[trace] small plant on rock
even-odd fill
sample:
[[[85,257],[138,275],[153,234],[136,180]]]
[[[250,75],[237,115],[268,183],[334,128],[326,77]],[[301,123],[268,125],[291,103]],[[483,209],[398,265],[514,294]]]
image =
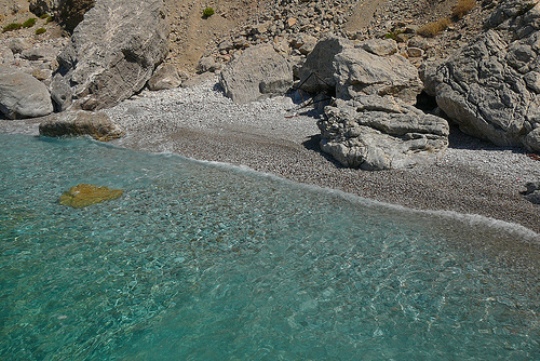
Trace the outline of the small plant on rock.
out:
[[[36,22],[37,19],[35,18],[29,18],[29,19],[25,21],[22,25],[23,28],[29,28],[34,26]]]
[[[384,35],[385,39],[391,39],[395,41],[399,42],[399,35],[403,33],[403,31],[399,29],[394,30],[390,31]]]
[[[20,23],[11,23],[3,27],[2,32],[5,32],[17,30],[21,29],[24,26]]]
[[[40,18],[45,20],[45,24],[51,23],[50,22],[54,19],[53,15],[45,13],[41,15]]]
[[[46,32],[46,29],[42,27],[41,27],[37,29],[36,29],[35,33],[36,35],[40,35]]]
[[[203,11],[203,18],[207,18],[215,14],[215,12],[213,8],[211,7],[206,7]]]

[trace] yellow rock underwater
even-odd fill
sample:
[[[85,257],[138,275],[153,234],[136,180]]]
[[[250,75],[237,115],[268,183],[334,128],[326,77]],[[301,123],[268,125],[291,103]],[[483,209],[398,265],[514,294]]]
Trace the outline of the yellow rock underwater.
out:
[[[80,208],[118,198],[123,194],[123,190],[110,189],[104,186],[99,186],[87,184],[80,184],[73,187],[62,195],[59,200],[60,204],[76,208]]]

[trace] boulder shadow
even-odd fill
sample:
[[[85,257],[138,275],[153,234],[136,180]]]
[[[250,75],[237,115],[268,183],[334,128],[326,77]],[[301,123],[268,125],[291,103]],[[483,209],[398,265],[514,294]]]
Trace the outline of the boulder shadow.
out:
[[[469,135],[465,133],[460,130],[459,126],[451,121],[448,121],[450,128],[449,138],[449,143],[448,148],[456,149],[479,150],[497,151],[510,150],[516,153],[525,153],[525,150],[520,148],[514,147],[508,147],[498,146],[491,142],[486,140]]]
[[[322,151],[320,146],[320,142],[322,137],[321,134],[316,134],[311,136],[310,136],[308,140],[304,141],[302,144],[307,150],[316,152],[317,153],[329,162],[333,164],[336,168],[341,169],[347,168],[340,163],[336,160],[330,155]]]

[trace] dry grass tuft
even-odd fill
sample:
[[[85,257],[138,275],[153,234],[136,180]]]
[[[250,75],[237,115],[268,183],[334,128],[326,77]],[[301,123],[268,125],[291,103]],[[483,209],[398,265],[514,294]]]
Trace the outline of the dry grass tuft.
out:
[[[418,29],[417,33],[422,36],[425,37],[433,37],[435,36],[446,29],[452,22],[450,18],[442,18],[438,20],[427,24]]]
[[[476,6],[476,0],[458,0],[457,4],[452,8],[452,17],[458,20],[461,19],[468,13]]]

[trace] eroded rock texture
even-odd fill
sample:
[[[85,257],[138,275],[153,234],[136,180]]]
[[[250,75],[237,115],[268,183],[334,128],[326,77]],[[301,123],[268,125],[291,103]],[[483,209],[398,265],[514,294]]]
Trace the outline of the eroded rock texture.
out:
[[[51,87],[52,96],[59,110],[64,110],[72,105],[87,110],[95,110],[111,107],[138,92],[144,87],[156,66],[162,62],[168,50],[167,39],[168,28],[166,23],[161,0],[97,0],[94,7],[86,13],[84,19],[75,30],[68,45],[58,57],[60,67],[53,80]]]
[[[499,146],[521,146],[531,151],[540,152],[540,3],[529,1],[507,1],[503,2],[486,23],[490,28],[479,37],[477,41],[463,49],[436,68],[426,72],[425,84],[428,92],[435,96],[439,106],[465,133],[488,140]]]
[[[433,160],[439,153],[447,148],[449,129],[448,124],[444,119],[431,115],[426,114],[414,107],[406,104],[392,96],[362,95],[348,101],[337,100],[335,106],[325,107],[326,118],[318,123],[322,136],[321,146],[322,150],[330,154],[340,163],[345,166],[367,170],[381,170],[405,168],[427,160]]]

